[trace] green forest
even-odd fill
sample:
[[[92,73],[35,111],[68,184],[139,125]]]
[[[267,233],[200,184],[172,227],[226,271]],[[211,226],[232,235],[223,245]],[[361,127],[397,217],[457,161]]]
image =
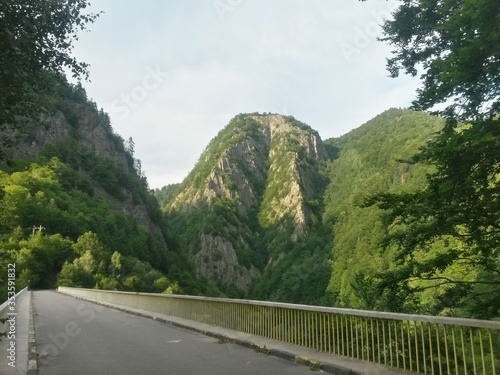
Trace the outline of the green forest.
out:
[[[51,288],[60,285],[125,290],[159,292],[181,292],[177,279],[181,280],[187,291],[198,294],[205,290],[206,283],[196,280],[187,260],[175,252],[175,241],[171,241],[163,225],[163,217],[157,202],[148,189],[147,180],[138,173],[132,151],[124,140],[112,130],[106,115],[96,110],[95,105],[87,100],[82,89],[54,79],[64,90],[56,100],[61,102],[56,110],[63,114],[65,119],[74,118],[73,122],[68,121],[70,135],[53,144],[47,144],[35,159],[9,159],[0,172],[0,222],[2,266],[15,262],[18,272],[18,287]],[[88,112],[106,132],[109,143],[121,157],[121,163],[110,157],[99,156],[92,148],[84,144],[82,136],[78,131],[80,116],[89,116]],[[137,217],[125,212],[138,207],[143,216]],[[68,92],[78,92],[82,100],[76,101]],[[29,127],[23,137],[31,139],[33,128]]]
[[[99,14],[82,15],[88,3],[76,0],[63,8],[58,0],[29,7],[6,5],[0,24],[0,271],[16,263],[16,288],[49,289],[60,286],[243,298],[386,311],[492,319],[500,319],[500,28],[498,5],[495,0],[435,2],[403,1],[391,20],[385,21],[383,42],[395,48],[386,68],[395,79],[399,74],[419,75],[422,81],[411,109],[391,108],[339,138],[322,140],[314,129],[290,116],[253,113],[236,115],[207,146],[185,181],[152,191],[134,152],[134,141],[115,134],[108,115],[89,99],[81,83],[69,84],[63,70],[83,79],[88,78],[88,65],[75,60],[69,53],[78,31],[98,20]],[[46,12],[59,14],[61,22],[36,33],[18,19],[31,16],[35,25]],[[0,303],[7,298],[6,276],[0,275]]]
[[[27,286],[34,289],[54,288],[58,285],[138,291],[203,294],[211,287],[209,282],[196,278],[189,260],[178,251],[175,239],[169,235],[158,203],[149,189],[147,179],[141,172],[140,160],[134,158],[134,141],[130,138],[126,141],[113,130],[108,115],[89,99],[81,83],[68,84],[64,69],[80,80],[88,79],[88,65],[73,58],[70,54],[78,33],[98,18],[99,14],[83,13],[89,4],[85,1],[38,3],[20,3],[8,1],[2,6],[0,24],[0,192],[0,268],[7,270],[8,264],[16,264],[17,290]],[[6,300],[6,281],[3,275],[0,279],[0,300]],[[61,21],[48,26],[44,21],[48,15]]]

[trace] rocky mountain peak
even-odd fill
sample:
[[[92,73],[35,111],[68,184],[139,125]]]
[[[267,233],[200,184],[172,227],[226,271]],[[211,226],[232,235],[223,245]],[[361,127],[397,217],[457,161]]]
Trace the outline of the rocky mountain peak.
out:
[[[294,242],[307,235],[312,211],[308,203],[315,195],[313,179],[321,163],[327,159],[327,153],[319,135],[306,125],[289,116],[252,114],[238,116],[210,142],[194,169],[182,184],[178,192],[165,207],[172,219],[181,215],[191,217],[188,225],[195,226],[199,233],[190,255],[194,259],[199,274],[223,285],[229,280],[243,290],[247,290],[252,280],[259,277],[260,273],[255,262],[244,262],[248,258],[254,258],[259,251],[250,239],[264,234],[268,230],[276,230],[287,236]],[[214,218],[220,225],[215,228],[213,223],[199,218],[200,215]],[[265,251],[268,245],[262,244]]]

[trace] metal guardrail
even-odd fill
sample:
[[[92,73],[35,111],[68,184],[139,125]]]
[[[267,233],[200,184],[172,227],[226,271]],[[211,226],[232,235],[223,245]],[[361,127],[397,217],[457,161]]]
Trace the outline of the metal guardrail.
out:
[[[6,301],[0,305],[0,317],[1,319],[2,315],[6,310],[8,306],[9,302],[8,300]],[[17,294],[16,292],[15,299],[16,299],[24,292],[29,289],[26,287],[20,291]]]
[[[183,318],[298,345],[333,354],[381,364],[423,374],[470,375],[498,375],[500,370],[500,322],[369,311],[258,301],[188,296],[138,293],[59,287],[60,292],[74,296],[131,307]]]

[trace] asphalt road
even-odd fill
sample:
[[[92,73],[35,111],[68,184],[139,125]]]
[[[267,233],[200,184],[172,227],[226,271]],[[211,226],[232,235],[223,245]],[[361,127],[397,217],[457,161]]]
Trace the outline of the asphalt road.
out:
[[[35,312],[36,343],[39,356],[38,363],[39,375],[150,375],[161,374],[184,375],[245,375],[249,374],[296,375],[313,374],[309,368],[283,359],[258,353],[253,350],[229,343],[219,343],[217,339],[148,319],[140,317],[50,291],[33,292],[33,304]]]

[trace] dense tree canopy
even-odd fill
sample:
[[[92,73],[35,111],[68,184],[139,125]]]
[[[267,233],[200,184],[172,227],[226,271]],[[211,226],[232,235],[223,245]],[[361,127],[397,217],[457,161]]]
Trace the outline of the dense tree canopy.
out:
[[[17,160],[7,171],[0,171],[0,267],[7,270],[7,264],[16,264],[17,276],[16,286],[20,289],[28,285],[32,288],[52,288],[56,285],[63,285],[110,289],[164,292],[178,292],[180,288],[173,278],[188,286],[188,291],[194,292],[200,284],[191,274],[180,277],[179,268],[185,272],[189,266],[184,260],[168,249],[160,233],[154,233],[138,223],[133,217],[113,209],[111,196],[105,198],[96,181],[87,177],[83,171],[76,171],[56,158],[49,159],[41,158],[36,162],[29,163]],[[0,279],[0,300],[6,300],[6,283]],[[111,168],[110,174],[117,172]]]
[[[398,267],[381,275],[381,287],[405,298],[416,291],[445,284],[449,286],[449,299],[442,303],[452,306],[460,306],[472,300],[485,306],[498,305],[500,301],[500,221],[498,215],[500,211],[500,79],[500,6],[497,0],[470,0],[452,1],[422,0],[416,1],[404,0],[394,14],[394,19],[384,22],[384,40],[394,47],[393,56],[388,61],[388,69],[394,78],[403,70],[413,76],[422,71],[421,78],[423,85],[418,91],[413,106],[420,109],[433,109],[447,119],[444,129],[407,163],[423,163],[432,166],[433,172],[428,174],[426,188],[415,193],[397,194],[382,193],[372,198],[369,203],[375,203],[385,210],[385,220],[391,227],[386,239],[386,245],[395,244],[398,249],[394,259]],[[457,264],[468,265],[470,272],[450,275],[445,271]],[[497,310],[483,309],[483,316],[499,315]],[[414,280],[428,280],[425,288]],[[444,247],[435,248],[436,241],[441,241]]]
[[[66,71],[78,79],[88,79],[88,65],[72,57],[73,44],[79,33],[98,18],[98,14],[84,13],[90,2],[86,0],[0,0],[0,268],[7,270],[7,264],[17,264],[17,287],[51,288],[58,284],[129,290],[180,292],[177,280],[187,293],[198,293],[210,286],[206,281],[196,278],[187,259],[175,251],[177,245],[164,227],[160,208],[149,190],[145,176],[141,173],[140,162],[134,158],[134,144],[131,137],[127,143],[113,131],[108,116],[89,100],[80,83],[71,86],[65,78]],[[5,281],[0,276],[0,303],[5,300],[7,291]],[[105,146],[99,151],[96,145]],[[91,133],[86,127],[90,123]]]

